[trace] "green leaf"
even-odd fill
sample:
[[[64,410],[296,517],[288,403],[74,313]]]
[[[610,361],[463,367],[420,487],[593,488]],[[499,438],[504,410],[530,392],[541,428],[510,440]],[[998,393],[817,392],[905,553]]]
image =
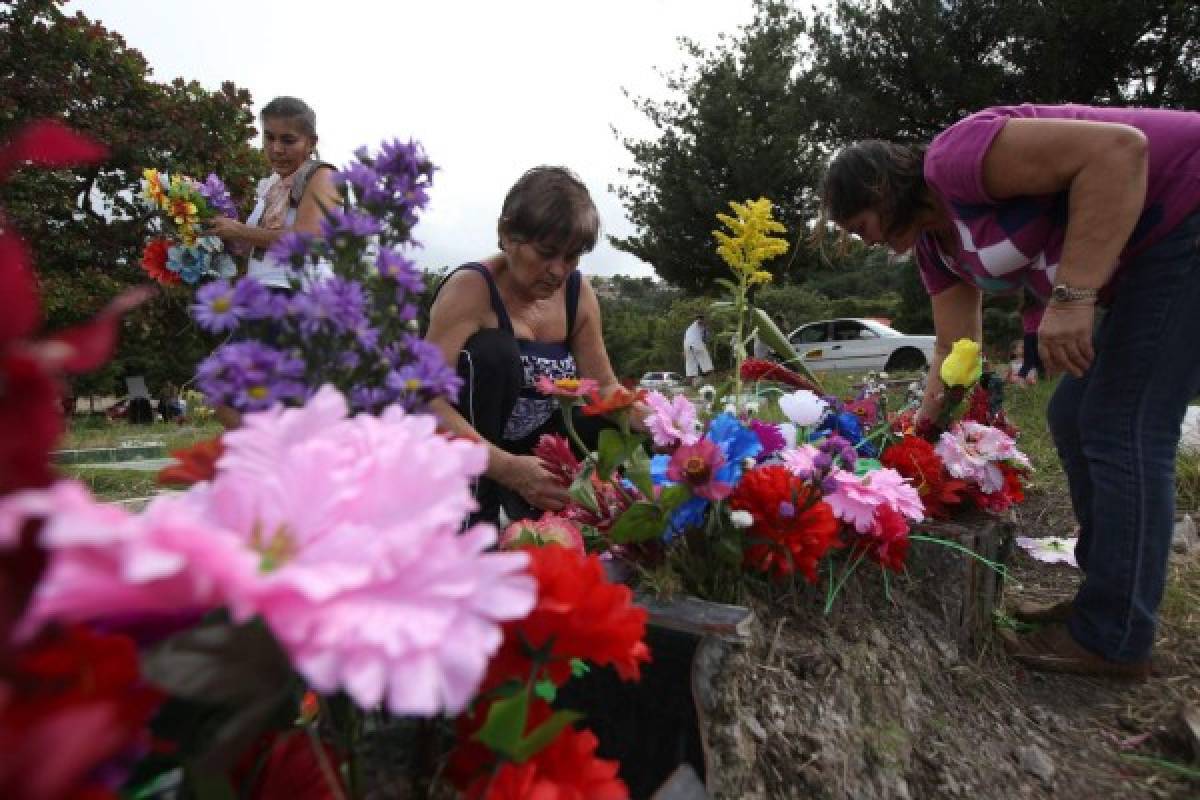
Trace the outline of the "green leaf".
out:
[[[511,756],[518,763],[525,761],[543,749],[553,741],[565,727],[582,718],[583,714],[573,711],[557,711],[548,719],[519,741],[513,749]]]
[[[740,287],[731,280],[719,277],[714,279],[714,283],[715,283],[724,288],[730,292],[735,294],[740,291]],[[728,305],[730,301],[717,301]]]
[[[666,520],[664,513],[657,504],[639,501],[630,506],[617,520],[609,532],[612,541],[619,544],[645,541],[660,537],[664,531]]]
[[[580,677],[591,671],[591,669],[587,663],[587,662],[579,658],[572,658],[569,663],[573,677]]]
[[[643,448],[639,446],[632,451],[628,460],[626,471],[626,476],[646,498],[653,498],[653,482],[651,476],[651,460]]]
[[[511,696],[500,700],[493,704],[489,711],[487,721],[473,737],[493,750],[514,759],[516,750],[520,746],[528,716],[528,696],[523,690]]]
[[[871,471],[882,469],[882,463],[876,459],[868,458],[860,458],[856,460],[855,474],[860,477]]]
[[[781,360],[791,369],[806,378],[822,391],[824,390],[820,382],[810,370],[787,339],[785,335],[775,324],[768,314],[758,307],[752,309],[753,321],[763,342],[772,349]]]
[[[552,680],[546,679],[536,683],[534,686],[534,694],[548,703],[553,703],[557,695],[557,686]]]
[[[591,479],[594,468],[590,459],[577,476],[570,487],[568,492],[573,501],[594,513],[600,512]]]
[[[612,428],[606,428],[599,434],[597,475],[602,479],[608,480],[616,468],[626,462],[634,451],[640,449],[642,444],[642,437],[636,434],[626,434]]]
[[[658,498],[658,505],[662,510],[665,517],[669,516],[676,508],[691,497],[692,493],[686,484],[678,483],[664,488]]]

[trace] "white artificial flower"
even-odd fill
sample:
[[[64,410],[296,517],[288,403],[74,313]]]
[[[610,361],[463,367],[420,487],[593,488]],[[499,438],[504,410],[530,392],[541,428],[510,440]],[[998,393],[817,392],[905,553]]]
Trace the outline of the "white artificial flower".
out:
[[[784,449],[795,448],[797,440],[797,427],[793,423],[787,422],[776,423],[777,428],[783,437],[785,444]]]
[[[742,510],[737,510],[730,513],[730,519],[731,523],[735,528],[742,529],[748,528],[752,526],[754,521],[752,514],[750,512]]]
[[[1041,538],[1017,537],[1016,541],[1019,546],[1030,554],[1034,559],[1047,563],[1064,563],[1074,567],[1078,567],[1075,557],[1076,538],[1050,537]]]
[[[827,403],[810,390],[799,390],[792,393],[783,395],[779,398],[778,403],[781,410],[789,419],[794,424],[801,427],[809,427],[817,423],[823,416],[828,406]]]

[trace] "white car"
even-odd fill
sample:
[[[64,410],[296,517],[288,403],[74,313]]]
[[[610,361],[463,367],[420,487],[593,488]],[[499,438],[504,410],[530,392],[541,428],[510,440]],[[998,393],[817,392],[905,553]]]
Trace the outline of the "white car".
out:
[[[934,355],[935,337],[931,335],[906,335],[874,319],[844,318],[810,323],[795,330],[788,337],[797,353],[808,367],[814,371],[849,370],[861,372],[886,370],[890,371],[919,370],[931,363]]]
[[[648,372],[643,375],[638,384],[639,389],[655,390],[665,393],[675,393],[681,391],[683,387],[683,380],[679,374],[671,372]]]

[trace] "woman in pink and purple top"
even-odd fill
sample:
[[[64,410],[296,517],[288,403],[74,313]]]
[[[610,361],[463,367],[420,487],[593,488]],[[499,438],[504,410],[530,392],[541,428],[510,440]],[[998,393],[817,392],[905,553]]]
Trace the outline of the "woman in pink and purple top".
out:
[[[1025,619],[1045,624],[1031,635],[1006,637],[1010,652],[1028,666],[1039,669],[1137,679],[1147,676],[1173,529],[1175,455],[1185,408],[1200,386],[1200,192],[1200,113],[1160,110],[1026,105],[985,109],[943,131],[927,148],[868,140],[842,150],[830,164],[822,186],[824,212],[844,230],[899,252],[913,250],[932,303],[938,346],[921,414],[934,415],[941,403],[940,362],[956,338],[981,339],[981,292],[1028,288],[1048,305],[1038,330],[1040,355],[1048,373],[1065,373],[1050,404],[1048,420],[1064,468],[1081,531],[1076,556],[1086,578],[1074,599],[1048,608],[1022,610]],[[1096,304],[1108,309],[1096,327]]]

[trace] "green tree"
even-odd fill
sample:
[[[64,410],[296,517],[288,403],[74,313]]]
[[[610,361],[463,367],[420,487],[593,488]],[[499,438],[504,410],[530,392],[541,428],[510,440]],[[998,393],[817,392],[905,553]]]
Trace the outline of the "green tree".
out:
[[[42,286],[44,309],[52,328],[86,318],[126,286],[147,281],[138,264],[147,229],[147,216],[135,200],[142,169],[149,166],[199,177],[217,171],[244,206],[252,197],[255,180],[267,174],[265,159],[249,144],[254,132],[250,93],[227,82],[216,92],[179,79],[167,85],[153,81],[145,58],[118,35],[78,13],[68,17],[54,0],[21,0],[0,4],[0,139],[31,118],[54,117],[108,145],[111,157],[103,164],[88,170],[19,173],[4,187],[0,202],[10,219],[31,241]],[[118,356],[106,370],[80,381],[79,391],[111,391],[114,376],[129,370],[145,373],[152,382],[189,379],[196,363],[215,343],[192,324],[187,316],[188,290],[167,290],[127,318]]]
[[[688,291],[704,291],[728,270],[716,255],[712,231],[717,227],[716,212],[728,210],[727,203],[766,196],[776,204],[776,217],[789,226],[796,245],[790,255],[767,264],[780,275],[799,268],[809,256],[803,223],[821,155],[808,134],[815,127],[808,106],[809,92],[799,90],[805,78],[801,37],[805,29],[804,18],[784,1],[760,0],[754,21],[709,54],[691,40],[680,41],[686,55],[695,62],[667,78],[672,98],[664,102],[636,99],[636,106],[660,131],[656,139],[622,141],[635,160],[625,185],[615,188],[638,232],[628,237],[612,237],[613,245],[650,263],[661,278]]]

